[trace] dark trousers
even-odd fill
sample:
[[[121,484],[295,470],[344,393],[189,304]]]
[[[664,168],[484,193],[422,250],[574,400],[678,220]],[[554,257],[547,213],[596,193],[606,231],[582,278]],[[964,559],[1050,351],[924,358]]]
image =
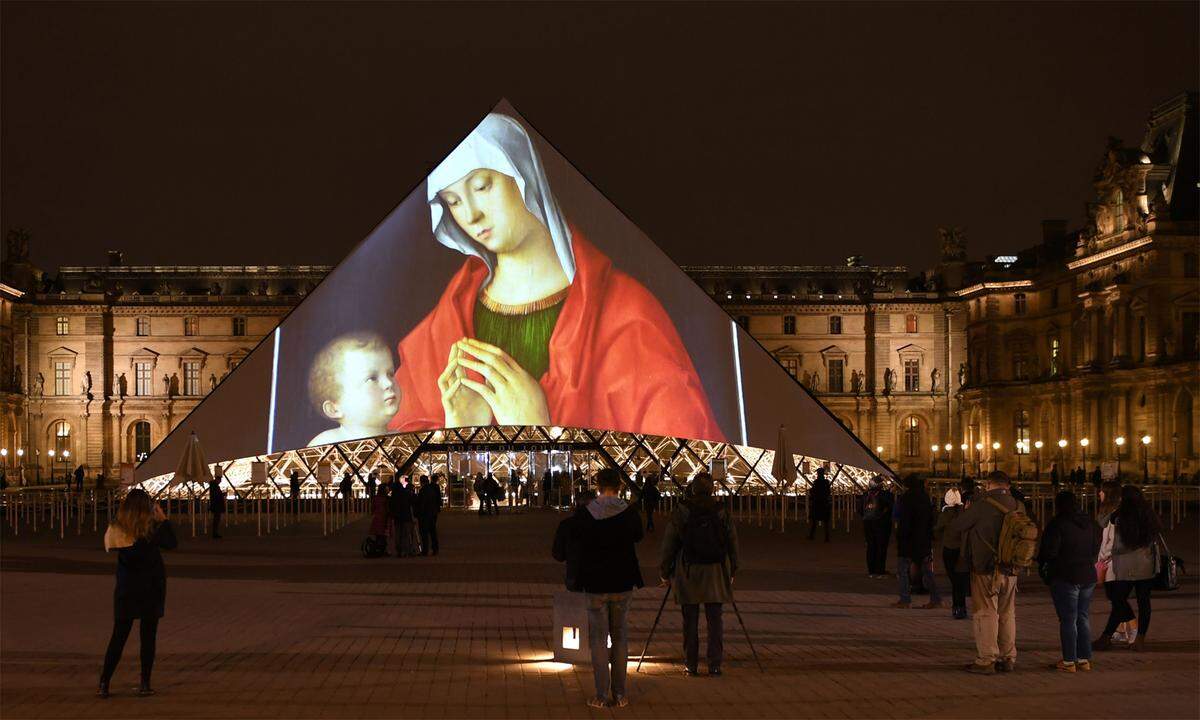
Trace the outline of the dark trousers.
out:
[[[707,634],[707,662],[710,670],[721,666],[723,658],[723,634],[722,603],[704,603]],[[682,604],[685,662],[688,668],[696,669],[698,664],[699,646],[699,604]]]
[[[957,572],[955,568],[961,551],[956,548],[943,548],[943,563],[951,585],[952,597],[952,608],[966,608],[966,598],[969,586],[969,573]]]
[[[1135,581],[1113,581],[1105,583],[1106,592],[1112,605],[1112,609],[1101,638],[1109,638],[1120,623],[1133,619],[1134,613],[1127,600],[1131,591],[1135,592],[1137,603],[1138,635],[1143,636],[1147,634],[1151,618],[1151,594],[1154,578]]]
[[[869,575],[886,575],[886,560],[891,531],[891,526],[889,521],[885,519],[879,519],[871,520],[863,520],[864,531],[866,540],[866,556]]]
[[[113,632],[105,656],[101,678],[101,682],[109,682],[121,657],[124,646],[132,629],[133,619],[119,619],[114,622]],[[155,657],[158,618],[142,618],[140,622],[140,646],[141,678],[143,683],[149,685]]]
[[[646,516],[647,520],[646,525],[646,531],[654,531],[654,516],[656,508],[651,506],[647,506],[646,511]]]
[[[437,515],[418,518],[419,531],[421,547],[421,554],[426,556],[430,551],[434,555],[438,555],[439,549],[437,530]]]
[[[402,557],[411,555],[413,551],[411,544],[411,520],[402,520],[399,518],[393,518],[393,525],[394,545],[396,557]]]
[[[216,538],[220,537],[219,533],[219,529],[222,516],[223,513],[211,513],[211,537]]]
[[[823,525],[824,533],[824,540],[829,543],[830,539],[830,524],[829,516],[827,515],[823,517],[810,517],[810,527],[808,537],[809,541],[813,539],[817,524],[819,522]]]

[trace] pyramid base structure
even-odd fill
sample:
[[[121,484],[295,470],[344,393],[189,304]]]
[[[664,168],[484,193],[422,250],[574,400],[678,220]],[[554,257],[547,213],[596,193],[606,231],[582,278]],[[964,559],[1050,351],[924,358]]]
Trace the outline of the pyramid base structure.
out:
[[[666,495],[682,493],[687,481],[700,470],[712,472],[720,495],[803,495],[822,466],[836,490],[863,491],[873,471],[801,455],[794,456],[798,480],[785,488],[771,474],[775,451],[708,441],[589,429],[534,426],[484,426],[388,435],[214,463],[212,469],[228,493],[231,486],[240,496],[277,496],[287,493],[291,472],[298,472],[305,492],[333,486],[349,472],[357,489],[373,473],[382,480],[392,476],[442,475],[464,477],[482,473],[506,480],[515,472],[536,482],[546,470],[589,477],[604,466],[618,469],[632,492],[640,492],[639,479],[652,475],[661,477],[659,488]],[[139,485],[159,497],[195,491],[172,482],[173,472],[147,479]],[[455,488],[447,489],[451,506],[455,504]]]

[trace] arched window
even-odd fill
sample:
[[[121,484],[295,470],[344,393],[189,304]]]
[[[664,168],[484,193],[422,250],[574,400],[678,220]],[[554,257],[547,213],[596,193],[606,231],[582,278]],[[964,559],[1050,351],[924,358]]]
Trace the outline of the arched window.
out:
[[[54,423],[52,430],[53,436],[54,449],[57,457],[64,457],[63,452],[70,450],[70,437],[71,429],[69,424],[61,420]]]
[[[132,428],[133,450],[134,455],[133,459],[135,462],[143,460],[150,453],[151,447],[151,427],[148,421],[143,420],[134,423]]]
[[[910,416],[903,421],[902,428],[904,453],[906,457],[920,457],[922,447],[920,421],[916,416]]]
[[[1028,454],[1028,445],[1030,441],[1030,424],[1029,413],[1023,409],[1018,409],[1014,415],[1014,433],[1015,449],[1018,454]]]

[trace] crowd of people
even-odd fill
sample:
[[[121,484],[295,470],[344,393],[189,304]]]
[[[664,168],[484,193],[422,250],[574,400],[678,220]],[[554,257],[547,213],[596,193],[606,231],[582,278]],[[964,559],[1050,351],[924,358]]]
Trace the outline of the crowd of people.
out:
[[[1017,660],[1016,580],[1022,572],[1035,570],[1048,587],[1060,625],[1061,658],[1053,668],[1062,672],[1091,671],[1094,651],[1105,651],[1120,643],[1129,643],[1134,651],[1144,649],[1151,616],[1151,596],[1168,560],[1161,522],[1138,486],[1111,481],[1101,482],[1097,512],[1088,514],[1073,489],[1061,489],[1055,495],[1054,514],[1041,531],[1031,518],[1024,499],[1003,472],[991,472],[982,487],[970,485],[948,489],[936,507],[922,476],[904,477],[899,494],[887,488],[882,478],[875,478],[860,498],[868,577],[886,577],[887,548],[893,530],[896,537],[897,608],[911,608],[914,585],[930,596],[923,609],[943,608],[934,567],[934,547],[940,540],[942,567],[951,590],[951,618],[971,621],[977,656],[965,669],[981,675],[1012,671]],[[1094,641],[1089,608],[1097,585],[1102,587],[1110,604],[1109,620]],[[1131,593],[1137,598],[1137,614],[1128,602]]]

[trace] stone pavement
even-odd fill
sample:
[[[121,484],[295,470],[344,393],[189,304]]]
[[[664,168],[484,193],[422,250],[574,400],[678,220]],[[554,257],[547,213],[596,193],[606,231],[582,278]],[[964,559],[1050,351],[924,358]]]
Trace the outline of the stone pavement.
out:
[[[1149,653],[1120,650],[1099,654],[1094,673],[1067,675],[1047,670],[1057,658],[1057,625],[1047,592],[1035,576],[1022,581],[1018,617],[1018,672],[1007,676],[977,677],[959,670],[974,657],[969,622],[951,621],[949,611],[893,610],[895,581],[865,578],[859,535],[837,532],[833,543],[807,542],[798,523],[785,534],[739,522],[746,563],[737,581],[739,605],[767,672],[758,672],[733,613],[726,613],[726,673],[722,679],[681,676],[679,615],[669,603],[641,673],[630,672],[631,707],[621,710],[589,710],[590,669],[550,662],[551,593],[561,586],[561,567],[548,558],[553,529],[561,514],[538,511],[490,518],[450,511],[441,518],[442,554],[436,558],[363,560],[356,552],[367,522],[362,518],[323,539],[318,515],[258,539],[251,522],[231,527],[225,540],[192,539],[187,521],[180,522],[181,548],[168,556],[168,612],[160,627],[154,698],[136,698],[137,641],[131,637],[107,702],[92,697],[110,627],[114,558],[101,552],[98,535],[3,534],[0,576],[0,717],[105,718],[610,717],[1054,717],[1196,717],[1200,711],[1200,606],[1196,576],[1186,577],[1180,591],[1155,595]],[[631,615],[631,653],[640,654],[663,591],[649,587],[637,593]],[[1197,530],[1195,514],[1171,535],[1175,551],[1197,568]],[[647,582],[656,577],[657,535],[639,548]],[[1092,624],[1103,623],[1108,603],[1097,597]]]

